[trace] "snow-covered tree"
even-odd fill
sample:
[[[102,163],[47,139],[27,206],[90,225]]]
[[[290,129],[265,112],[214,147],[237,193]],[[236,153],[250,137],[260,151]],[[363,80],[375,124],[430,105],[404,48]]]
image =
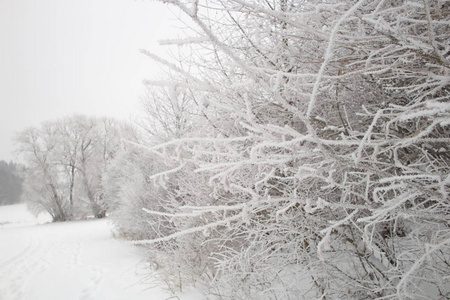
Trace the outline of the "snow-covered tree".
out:
[[[152,175],[160,172],[165,167],[160,158],[147,153],[138,148],[131,147],[126,151],[122,151],[108,168],[108,170],[103,182],[105,195],[111,204],[111,218],[121,236],[131,239],[144,239],[158,237],[168,233],[164,222],[149,219],[142,208],[151,207],[156,210],[162,207],[166,197],[166,190],[153,184],[150,179]]]
[[[194,94],[210,125],[207,130],[192,131],[181,137],[145,150],[167,164],[160,173],[152,173],[147,184],[165,189],[163,209],[144,207],[149,219],[170,219],[172,228],[166,236],[137,241],[141,244],[168,244],[171,248],[169,261],[176,265],[189,264],[199,268],[186,269],[211,287],[210,292],[233,299],[286,299],[290,298],[323,299],[445,299],[449,294],[448,274],[450,270],[449,190],[450,180],[448,146],[450,139],[450,45],[449,1],[406,0],[344,1],[239,0],[193,1],[171,0],[166,2],[176,6],[191,20],[193,36],[185,40],[165,41],[177,47],[195,44],[198,51],[190,56],[191,70],[148,54],[183,78],[166,86],[185,86]],[[152,82],[160,87],[166,82]]]
[[[159,143],[168,141],[175,138],[179,138],[187,134],[192,131],[198,110],[198,106],[190,90],[181,86],[174,85],[172,86],[157,86],[159,87],[148,86],[147,96],[142,101],[145,113],[145,116],[139,123],[141,127],[149,136],[153,143]]]
[[[50,123],[43,123],[40,129],[36,128],[29,128],[19,133],[16,138],[16,141],[19,146],[18,151],[22,153],[27,165],[25,176],[23,198],[27,200],[30,209],[37,214],[43,211],[47,211],[52,217],[54,221],[66,221],[69,217],[71,213],[70,208],[65,200],[64,190],[59,179],[61,168],[57,161],[57,156],[55,158],[57,129]]]
[[[30,204],[30,208],[35,212],[48,211],[55,221],[62,221],[85,216],[91,213],[97,218],[104,217],[108,206],[102,191],[101,182],[107,166],[120,148],[121,140],[121,132],[127,131],[129,134],[133,131],[130,127],[112,119],[80,116],[75,116],[53,121],[45,122],[39,127],[26,129],[17,135],[18,151],[22,154],[27,164],[24,199]]]

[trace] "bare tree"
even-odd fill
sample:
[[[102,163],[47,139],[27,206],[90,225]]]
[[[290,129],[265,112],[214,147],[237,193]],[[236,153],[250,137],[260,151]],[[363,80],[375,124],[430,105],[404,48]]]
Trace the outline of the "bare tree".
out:
[[[117,121],[105,118],[101,119],[82,116],[75,116],[56,121],[46,122],[39,128],[32,128],[22,131],[17,137],[18,151],[22,153],[28,166],[25,183],[26,189],[25,199],[31,203],[34,211],[47,210],[53,217],[55,221],[63,221],[77,217],[85,216],[90,209],[96,218],[104,217],[108,206],[103,196],[101,184],[103,175],[109,162],[113,159],[121,144],[121,132],[129,130],[127,126]]]
[[[30,128],[23,131],[17,136],[16,140],[19,146],[19,152],[23,154],[24,158],[27,162],[27,170],[24,185],[25,189],[24,198],[27,200],[32,211],[36,213],[43,211],[47,211],[55,221],[66,221],[70,213],[64,199],[64,191],[60,183],[60,170],[55,156],[56,146],[56,128],[50,123],[43,123],[41,129],[34,128]]]

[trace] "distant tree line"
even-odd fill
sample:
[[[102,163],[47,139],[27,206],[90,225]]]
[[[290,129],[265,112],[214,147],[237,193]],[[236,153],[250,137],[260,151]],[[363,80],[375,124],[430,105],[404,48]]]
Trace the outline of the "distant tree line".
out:
[[[6,161],[0,160],[0,205],[8,205],[12,204],[19,203],[21,199],[22,189],[22,184],[23,180],[21,174],[24,170],[22,165],[11,162],[7,163]]]

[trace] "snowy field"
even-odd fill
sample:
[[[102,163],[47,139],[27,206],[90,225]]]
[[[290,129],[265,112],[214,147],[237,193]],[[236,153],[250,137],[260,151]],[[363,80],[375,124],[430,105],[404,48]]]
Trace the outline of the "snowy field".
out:
[[[0,206],[0,300],[89,300],[93,299],[104,300],[144,300],[175,299],[186,300],[201,299],[200,295],[194,293],[177,295],[176,297],[165,289],[163,285],[158,286],[150,283],[155,281],[145,267],[145,256],[142,249],[113,238],[107,219],[59,223],[48,223],[50,218],[44,215],[35,218],[26,211],[25,205]]]

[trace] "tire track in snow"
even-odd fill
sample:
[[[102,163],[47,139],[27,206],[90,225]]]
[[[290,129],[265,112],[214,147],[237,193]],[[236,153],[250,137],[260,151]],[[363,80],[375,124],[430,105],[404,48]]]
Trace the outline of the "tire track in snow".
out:
[[[22,272],[21,270],[24,266],[26,261],[31,257],[31,253],[33,253],[37,250],[39,246],[35,238],[31,238],[30,242],[26,248],[21,252],[14,257],[12,259],[8,260],[6,264],[2,266],[0,276],[0,295],[2,300],[5,299],[21,299],[22,295],[21,291],[22,289],[22,284],[18,282],[18,278]]]
[[[32,237],[32,238],[28,246],[20,253],[8,261],[7,264],[2,266],[0,276],[0,299],[11,300],[22,300],[29,284],[36,275],[48,269],[51,265],[47,256],[51,246],[44,249],[41,238]]]
[[[1,265],[0,266],[0,278],[2,274],[2,271],[10,265],[21,259],[22,257],[27,255],[27,253],[31,251],[31,249],[33,246],[33,239],[31,239],[26,247],[21,251],[17,254],[8,259]]]

